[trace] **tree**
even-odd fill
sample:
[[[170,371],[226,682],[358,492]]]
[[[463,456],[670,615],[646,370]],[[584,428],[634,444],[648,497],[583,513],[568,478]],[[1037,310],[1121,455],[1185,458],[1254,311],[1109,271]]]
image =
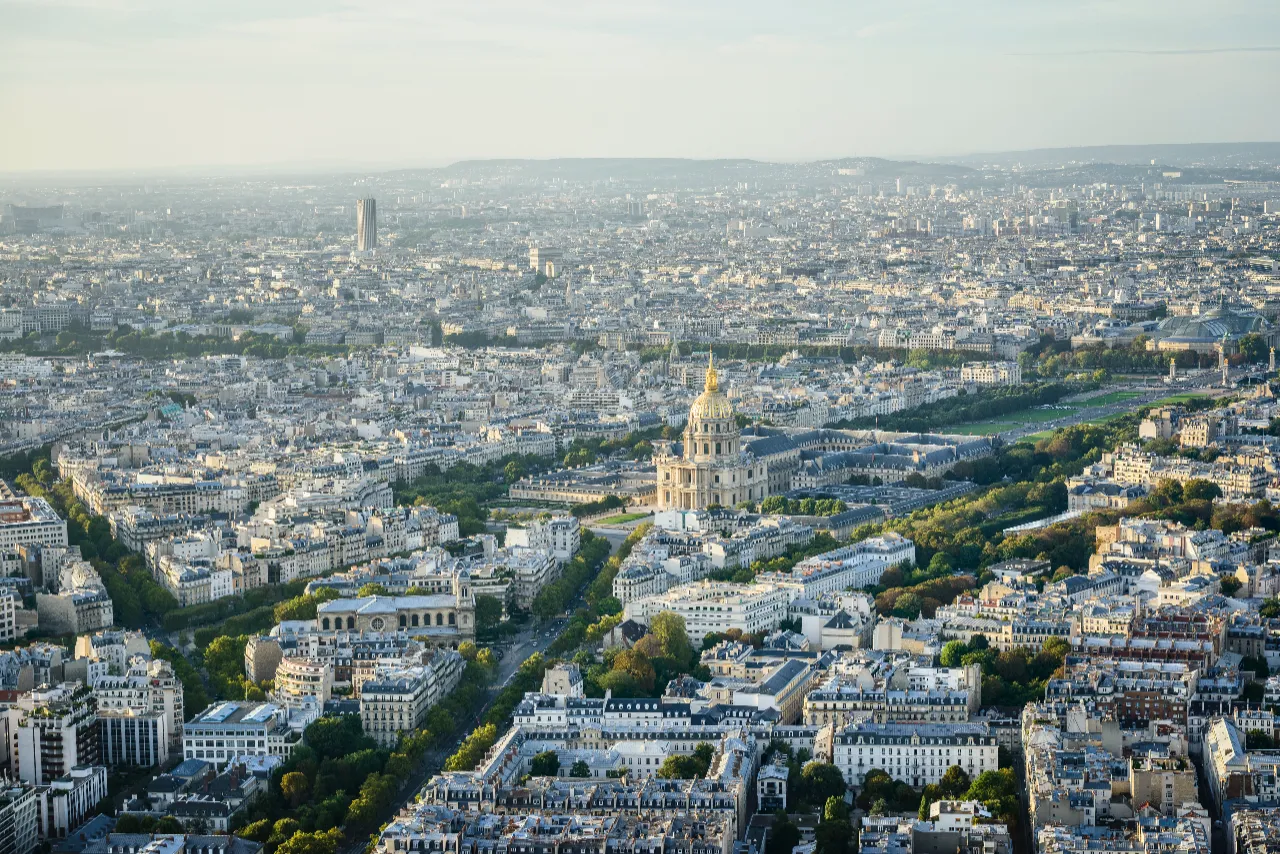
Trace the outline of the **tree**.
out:
[[[385,596],[389,595],[387,588],[380,583],[374,582],[369,582],[360,587],[357,594],[360,597]]]
[[[571,767],[569,776],[577,778],[591,777],[589,765],[583,760],[577,760]]]
[[[458,652],[465,661],[473,661],[477,658],[478,650],[476,644],[471,641],[464,641],[458,645]]]
[[[1210,481],[1201,479],[1194,479],[1186,482],[1182,488],[1183,501],[1204,500],[1211,501],[1222,496],[1222,492],[1218,485]]]
[[[285,773],[281,779],[281,791],[292,807],[296,809],[302,802],[306,800],[310,790],[310,784],[306,774],[296,771]]]
[[[765,854],[791,854],[794,847],[800,843],[800,833],[798,828],[790,821],[785,812],[779,811],[775,818],[767,838]]]
[[[299,832],[290,837],[276,849],[276,854],[335,854],[337,847],[343,840],[343,834],[341,830],[334,828],[326,831],[308,832]]]
[[[689,779],[705,777],[709,770],[711,761],[714,757],[714,749],[710,744],[703,742],[697,745],[692,755],[688,756],[678,755],[669,755],[656,773],[657,777],[665,779]]]
[[[1004,820],[1012,826],[1016,824],[1018,809],[1018,787],[1016,777],[1012,769],[1005,768],[994,771],[985,771],[976,778],[965,795],[965,799],[979,801],[996,816]]]
[[[180,834],[186,832],[183,824],[175,817],[166,815],[157,820],[155,827],[155,832],[163,834]]]
[[[843,797],[833,796],[828,798],[824,806],[823,815],[823,821],[848,820],[848,808]]]
[[[372,739],[365,736],[359,716],[351,715],[321,717],[307,727],[304,733],[304,742],[316,753],[318,758],[340,758],[364,749],[376,746]]]
[[[942,649],[940,655],[940,662],[941,666],[951,668],[960,666],[962,657],[969,650],[964,642],[957,640],[953,640],[946,643]]]
[[[937,552],[933,556],[928,565],[928,574],[935,576],[941,576],[950,573],[953,568],[950,558],[945,552]]]
[[[958,798],[962,796],[970,789],[972,782],[968,773],[961,766],[953,765],[948,768],[939,782],[938,787],[940,794],[945,798]]]
[[[536,755],[531,762],[530,771],[531,775],[537,777],[553,777],[558,775],[560,764],[557,754],[553,751],[545,751]]]
[[[805,765],[801,775],[807,800],[815,803],[825,803],[830,797],[842,798],[847,790],[846,782],[840,770],[830,763],[812,761]]]
[[[697,776],[705,776],[708,772],[715,753],[713,746],[706,742],[700,742],[695,748],[693,755],[696,765]]]
[[[609,691],[614,698],[635,698],[648,694],[631,674],[624,671],[610,670],[599,677],[596,682],[601,691]]]
[[[1275,740],[1264,731],[1253,729],[1246,731],[1246,750],[1266,750],[1275,748]]]
[[[847,854],[849,843],[853,836],[853,829],[847,818],[821,821],[815,830],[816,854]]]
[[[612,670],[619,672],[626,673],[645,691],[653,691],[655,684],[656,674],[653,666],[646,655],[637,649],[621,651],[614,659]]]
[[[1264,600],[1259,609],[1259,613],[1262,617],[1270,619],[1280,617],[1280,598],[1273,597]]]
[[[1256,333],[1249,333],[1244,335],[1239,339],[1238,346],[1245,362],[1250,363],[1259,363],[1267,360],[1269,355],[1267,343],[1262,336]]]
[[[1233,575],[1227,575],[1220,578],[1220,589],[1223,595],[1230,597],[1234,596],[1244,584],[1238,578]]]
[[[672,612],[664,611],[655,616],[650,623],[649,631],[661,644],[663,653],[683,666],[691,664],[694,653],[687,632],[684,618]]]
[[[271,834],[272,828],[272,823],[270,819],[262,819],[239,828],[238,835],[253,841],[265,843]],[[117,823],[117,832],[133,832],[131,831],[119,831],[119,826]]]
[[[268,840],[268,844],[274,846],[278,846],[286,840],[298,833],[300,829],[300,824],[296,819],[289,817],[276,820]]]
[[[475,611],[476,629],[479,634],[496,629],[501,622],[503,611],[502,602],[496,597],[486,594],[480,594],[475,597]]]
[[[892,609],[892,615],[900,618],[913,620],[919,617],[923,606],[920,596],[913,592],[907,592],[897,598]]]
[[[1147,500],[1153,507],[1159,509],[1182,503],[1183,499],[1183,492],[1181,483],[1173,480],[1161,480],[1150,493]]]
[[[674,754],[668,756],[655,773],[655,776],[661,779],[693,779],[696,775],[695,761],[693,757]]]
[[[457,751],[446,760],[445,771],[469,771],[474,769],[488,750],[497,741],[497,729],[495,724],[487,723],[472,731],[464,741]]]

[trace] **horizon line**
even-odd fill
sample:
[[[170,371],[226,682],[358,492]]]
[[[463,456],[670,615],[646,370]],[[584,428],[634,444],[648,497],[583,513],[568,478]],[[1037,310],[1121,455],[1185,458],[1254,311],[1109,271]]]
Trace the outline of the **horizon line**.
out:
[[[452,158],[436,165],[397,165],[386,163],[363,167],[353,163],[334,161],[272,162],[229,164],[198,164],[151,168],[136,166],[46,168],[0,171],[0,180],[60,177],[231,178],[245,173],[278,175],[320,172],[330,176],[347,175],[377,176],[397,172],[446,170],[462,164],[479,164],[497,162],[549,163],[559,161],[665,161],[694,163],[745,162],[769,165],[807,165],[846,160],[877,160],[955,165],[947,161],[988,157],[992,158],[1099,149],[1186,148],[1217,146],[1238,147],[1280,145],[1278,140],[1191,142],[1106,143],[997,150],[981,150],[949,154],[847,154],[793,159],[783,158],[772,159],[738,156],[693,157],[688,156],[610,155],[565,155],[545,157],[503,156]]]

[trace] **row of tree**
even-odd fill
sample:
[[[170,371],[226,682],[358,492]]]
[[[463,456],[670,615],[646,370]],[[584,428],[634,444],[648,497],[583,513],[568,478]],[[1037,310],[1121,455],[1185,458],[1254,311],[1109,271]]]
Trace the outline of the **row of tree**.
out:
[[[329,854],[345,839],[357,838],[377,827],[390,813],[431,747],[444,743],[455,734],[461,721],[470,720],[484,701],[493,672],[493,656],[481,656],[473,646],[463,654],[469,659],[458,687],[429,711],[421,727],[403,736],[394,749],[384,748],[363,732],[359,716],[324,716],[305,729],[303,742],[272,776],[269,786],[248,811],[237,835],[265,844],[268,854]]]
[[[651,523],[645,523],[634,528],[614,554],[606,559],[594,577],[589,577],[585,592],[586,607],[576,608],[569,622],[548,648],[548,653],[552,655],[569,655],[587,642],[598,643],[603,636],[621,621],[622,604],[613,596],[613,582],[621,566],[636,545],[651,529]]]
[[[561,614],[597,574],[609,555],[610,547],[606,540],[596,536],[589,530],[583,529],[580,535],[580,546],[576,555],[566,563],[559,578],[541,589],[534,599],[531,610],[536,616],[549,619]]]
[[[800,499],[789,499],[783,496],[771,496],[761,501],[759,507],[759,512],[763,514],[781,514],[830,517],[849,510],[844,501],[837,499],[806,498]]]
[[[456,751],[447,758],[444,767],[446,771],[468,771],[474,769],[497,739],[500,732],[508,726],[515,708],[526,692],[536,690],[540,684],[547,665],[546,661],[540,653],[534,653],[529,659],[523,662],[510,681],[495,699],[483,721],[470,732]]]
[[[305,327],[295,326],[292,341],[280,339],[270,334],[244,332],[237,338],[166,331],[137,330],[125,324],[107,333],[95,332],[82,325],[72,324],[51,339],[39,333],[33,333],[16,340],[0,342],[0,350],[35,355],[73,356],[106,350],[114,350],[145,359],[195,358],[208,355],[237,355],[276,360],[299,355],[318,356],[343,354],[349,350],[344,346],[305,344]]]
[[[45,498],[67,522],[69,544],[80,547],[81,556],[92,564],[102,580],[112,600],[116,624],[129,628],[138,629],[163,620],[166,615],[178,609],[178,601],[153,579],[141,556],[131,552],[115,539],[105,518],[92,513],[76,497],[70,480],[56,481],[47,458],[41,456],[33,459],[31,472],[18,475],[15,479],[17,486],[30,495]]]

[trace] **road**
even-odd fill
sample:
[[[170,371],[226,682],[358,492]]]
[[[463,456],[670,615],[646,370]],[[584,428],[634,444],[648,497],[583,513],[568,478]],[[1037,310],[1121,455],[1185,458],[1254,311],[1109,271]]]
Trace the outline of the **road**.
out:
[[[510,640],[493,644],[488,647],[502,654],[493,684],[487,689],[485,702],[473,718],[462,725],[457,736],[427,752],[418,768],[408,780],[407,793],[397,811],[412,802],[429,779],[441,771],[447,758],[455,752],[488,712],[497,696],[509,683],[521,665],[536,652],[543,652],[567,625],[568,620],[562,617],[548,622],[535,621]],[[369,840],[365,838],[351,841],[339,849],[339,854],[360,854],[368,848]]]
[[[611,554],[615,552],[631,532],[631,528],[619,527],[589,527],[588,529],[594,534],[605,539],[609,542]]]
[[[465,722],[456,737],[428,752],[419,767],[409,779],[406,789],[408,793],[397,808],[397,812],[416,798],[426,781],[441,770],[447,758],[455,752],[488,712],[499,692],[508,685],[520,666],[535,653],[543,653],[563,631],[569,622],[567,617],[558,617],[550,621],[541,621],[534,618],[528,626],[510,640],[493,644],[489,647],[502,654],[494,682],[488,690],[484,704],[471,721]],[[610,542],[610,554],[614,553],[629,533],[626,529],[602,528],[592,530]],[[339,854],[359,854],[369,847],[369,839],[356,839],[339,848]],[[581,595],[570,606],[570,612],[584,602]]]

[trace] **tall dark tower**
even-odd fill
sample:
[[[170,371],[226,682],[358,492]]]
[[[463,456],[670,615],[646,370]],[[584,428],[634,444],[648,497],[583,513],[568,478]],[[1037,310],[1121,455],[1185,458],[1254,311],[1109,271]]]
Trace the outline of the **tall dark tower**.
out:
[[[371,198],[357,200],[357,249],[362,252],[376,250],[377,242],[377,227],[376,200]]]

